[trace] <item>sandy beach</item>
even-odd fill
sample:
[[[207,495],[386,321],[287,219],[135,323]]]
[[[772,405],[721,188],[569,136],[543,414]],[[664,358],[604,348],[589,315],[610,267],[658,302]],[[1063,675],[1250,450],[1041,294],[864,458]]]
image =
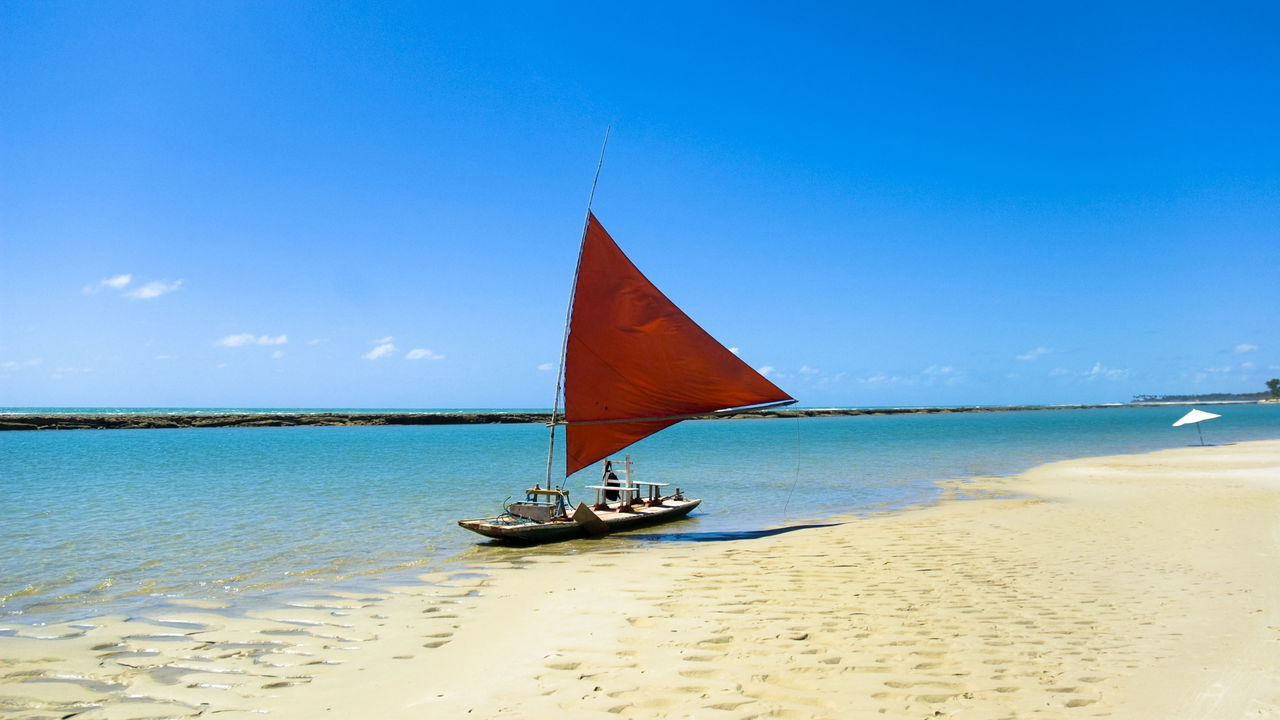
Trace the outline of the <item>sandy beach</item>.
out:
[[[1280,717],[1280,440],[1053,463],[1017,476],[956,483],[939,505],[747,540],[693,543],[561,545],[535,551],[477,547],[470,571],[427,577],[428,584],[232,617],[215,603],[189,603],[141,618],[111,617],[53,627],[8,626],[0,642],[0,716],[20,718],[278,717],[283,718],[726,718],[1251,718]]]

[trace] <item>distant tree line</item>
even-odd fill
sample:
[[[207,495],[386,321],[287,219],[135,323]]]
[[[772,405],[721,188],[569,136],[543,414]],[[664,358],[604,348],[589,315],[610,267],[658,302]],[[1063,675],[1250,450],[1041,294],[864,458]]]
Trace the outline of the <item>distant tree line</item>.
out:
[[[1135,395],[1131,402],[1137,403],[1150,402],[1196,402],[1219,401],[1253,401],[1271,398],[1280,398],[1280,378],[1274,378],[1266,381],[1267,391],[1254,393],[1219,393],[1184,395]]]
[[[1265,399],[1271,395],[1267,392],[1259,392],[1257,393],[1218,393],[1187,395],[1134,395],[1132,402],[1138,403],[1149,402],[1196,402],[1219,401],[1253,401]]]

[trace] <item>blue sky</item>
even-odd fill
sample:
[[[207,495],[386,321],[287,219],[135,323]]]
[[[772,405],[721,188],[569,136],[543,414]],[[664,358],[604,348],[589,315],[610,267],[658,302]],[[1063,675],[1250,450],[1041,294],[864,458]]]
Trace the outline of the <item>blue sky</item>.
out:
[[[612,9],[589,3],[5,3],[0,15],[0,406],[543,407],[550,405],[564,313],[587,195],[605,127],[614,126],[595,204],[596,214],[642,270],[706,329],[808,406],[1124,402],[1137,393],[1252,392],[1280,373],[1280,141],[1280,10],[1272,3],[1230,3],[1217,7],[1100,3],[650,4]]]

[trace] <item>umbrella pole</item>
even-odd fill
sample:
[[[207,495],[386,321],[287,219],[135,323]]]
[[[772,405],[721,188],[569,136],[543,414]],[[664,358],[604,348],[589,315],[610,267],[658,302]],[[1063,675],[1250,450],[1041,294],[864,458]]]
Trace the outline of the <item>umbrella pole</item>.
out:
[[[1201,428],[1200,423],[1196,423],[1196,427],[1200,438],[1201,445],[1203,446],[1205,445]]]

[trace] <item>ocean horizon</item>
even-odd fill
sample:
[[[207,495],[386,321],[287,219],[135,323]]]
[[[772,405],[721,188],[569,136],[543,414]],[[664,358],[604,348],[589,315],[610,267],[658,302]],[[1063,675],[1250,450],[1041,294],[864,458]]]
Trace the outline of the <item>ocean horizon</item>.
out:
[[[535,553],[581,553],[653,542],[710,540],[839,517],[894,511],[939,500],[941,482],[1014,474],[1053,460],[1141,452],[1200,443],[1195,428],[1170,426],[1186,410],[1176,406],[1126,406],[1102,409],[1047,409],[1022,412],[881,415],[684,422],[632,446],[637,479],[671,483],[704,503],[690,519],[633,534],[531,549],[497,547],[456,526],[456,520],[498,514],[504,500],[545,479],[547,429],[538,423],[495,425],[210,428],[0,433],[0,557],[0,616],[10,623],[42,623],[137,612],[174,602],[209,600],[227,603],[233,611],[341,590],[359,592],[415,581],[422,573]],[[1239,404],[1202,428],[1207,444],[1280,438],[1280,405]],[[586,499],[598,469],[587,469],[567,481],[576,499]],[[158,408],[93,408],[99,412],[156,412]],[[183,408],[181,412],[247,412],[255,409]],[[425,412],[478,412],[474,409],[430,409]],[[4,408],[2,412],[54,409]]]
[[[155,415],[278,414],[420,414],[551,413],[550,407],[342,407],[236,407],[134,406],[0,406],[0,415]],[[1092,403],[990,404],[908,405],[795,405],[787,406],[784,410],[819,411],[981,409],[985,408],[1022,409],[1097,407],[1138,407],[1142,406],[1252,404],[1258,402],[1253,400],[1208,400],[1204,401],[1166,401]]]

